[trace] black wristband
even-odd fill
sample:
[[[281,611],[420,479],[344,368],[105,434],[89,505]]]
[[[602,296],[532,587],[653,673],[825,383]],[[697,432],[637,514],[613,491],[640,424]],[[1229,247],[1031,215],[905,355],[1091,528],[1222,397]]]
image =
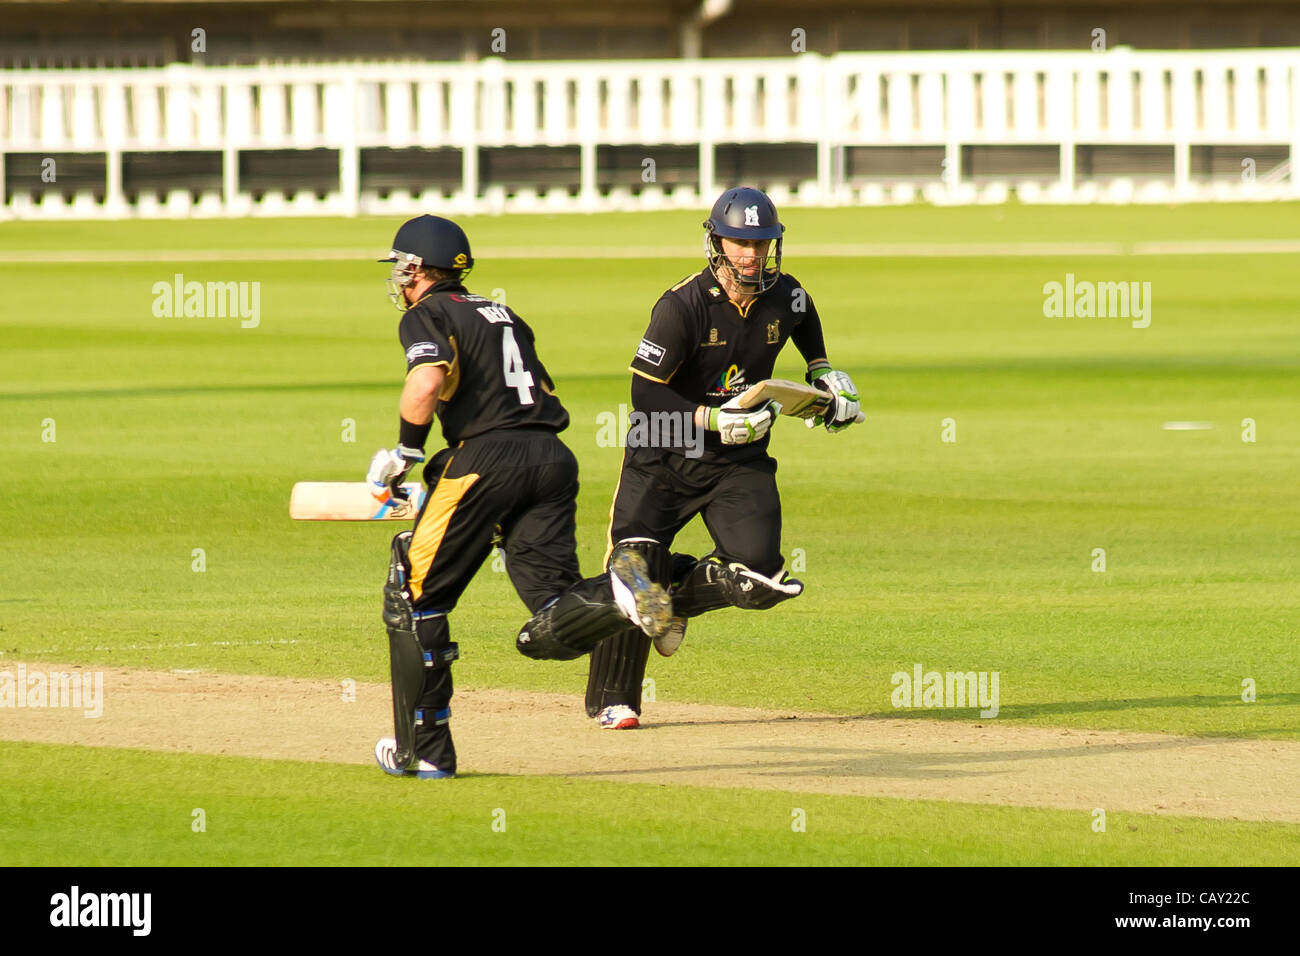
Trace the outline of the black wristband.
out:
[[[421,424],[412,423],[400,417],[399,442],[402,446],[423,450],[428,435],[432,426],[432,422]]]
[[[810,363],[808,369],[805,374],[805,380],[810,384],[815,384],[815,373],[820,373],[832,370],[832,367],[828,361],[824,359],[819,359]],[[816,375],[820,378],[820,374]]]

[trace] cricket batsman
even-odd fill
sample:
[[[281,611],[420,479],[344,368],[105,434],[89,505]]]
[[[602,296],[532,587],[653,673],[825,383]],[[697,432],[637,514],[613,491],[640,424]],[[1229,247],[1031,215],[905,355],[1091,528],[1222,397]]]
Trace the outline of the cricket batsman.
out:
[[[605,729],[631,729],[639,726],[642,684],[651,643],[666,657],[681,645],[688,618],[727,606],[763,610],[801,594],[804,585],[785,574],[780,550],[781,508],[775,477],[777,463],[767,452],[769,432],[780,410],[769,403],[746,410],[731,404],[747,387],[771,377],[778,354],[791,339],[807,364],[806,380],[834,398],[819,423],[832,433],[846,429],[859,415],[859,395],[849,376],[829,364],[819,317],[810,297],[794,277],[781,272],[784,227],[770,198],[757,189],[742,187],[723,192],[704,224],[707,268],[677,283],[660,297],[630,366],[632,408],[647,414],[674,413],[706,430],[702,454],[693,459],[679,447],[634,447],[630,433],[612,509],[610,545],[628,538],[639,542],[655,581],[670,586],[674,618],[660,637],[629,626],[597,646],[590,660],[585,709]],[[695,516],[700,514],[716,547],[701,559],[669,552],[675,536]]]
[[[474,263],[467,235],[454,221],[427,215],[403,223],[384,262],[393,263],[388,293],[402,315],[398,329],[408,369],[400,400],[399,444],[375,454],[366,477],[378,499],[399,493],[402,479],[413,466],[423,463],[428,494],[413,529],[393,538],[382,611],[389,638],[395,736],[379,739],[374,754],[382,770],[393,775],[435,779],[455,776],[456,754],[449,725],[453,664],[459,648],[451,639],[448,616],[499,538],[512,584],[533,616],[515,638],[519,652],[536,659],[575,659],[628,626],[643,628],[647,641],[668,627],[672,608],[665,588],[651,580],[643,555],[653,542],[621,542],[611,550],[607,574],[582,580],[576,553],[575,521],[578,474],[577,460],[557,435],[570,423],[551,378],[536,352],[533,330],[507,306],[469,292],[463,283]],[[425,463],[425,445],[436,413],[447,445]]]

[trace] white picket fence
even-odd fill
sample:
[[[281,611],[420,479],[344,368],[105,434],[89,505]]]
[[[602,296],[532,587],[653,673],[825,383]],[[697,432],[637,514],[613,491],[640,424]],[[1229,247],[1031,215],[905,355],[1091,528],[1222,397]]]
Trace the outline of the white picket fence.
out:
[[[1014,188],[1021,200],[1056,201],[1300,197],[1300,178],[1283,166],[1236,183],[1195,181],[1191,169],[1192,148],[1200,145],[1285,148],[1293,159],[1300,151],[1300,49],[1142,52],[1122,48],[1107,52],[966,52],[806,55],[769,59],[557,62],[361,63],[209,67],[175,64],[161,69],[0,71],[0,175],[6,153],[97,153],[107,159],[103,203],[84,193],[67,202],[59,192],[10,180],[0,203],[4,217],[387,213],[418,207],[470,211],[537,208],[595,210],[615,206],[698,205],[724,186],[714,171],[718,144],[801,143],[816,146],[816,173],[774,199],[820,204],[904,201],[920,196],[935,202],[997,201]],[[381,196],[361,189],[360,151],[369,147],[455,147],[462,151],[460,183],[452,190]],[[323,197],[290,189],[253,198],[239,183],[239,151],[310,148],[338,150],[338,186]],[[143,189],[129,205],[121,174],[124,152],[220,150],[223,188],[194,199],[186,189],[156,196]],[[515,193],[479,182],[479,147],[576,146],[581,160],[573,187]],[[665,191],[653,183],[601,188],[596,174],[599,145],[683,145],[698,149],[698,184]],[[943,149],[943,166],[929,182],[857,182],[845,174],[845,149],[862,146],[929,146]],[[961,168],[963,146],[1058,146],[1059,168],[1051,180],[972,182]],[[1075,173],[1076,146],[1172,146],[1170,176],[1090,182]]]

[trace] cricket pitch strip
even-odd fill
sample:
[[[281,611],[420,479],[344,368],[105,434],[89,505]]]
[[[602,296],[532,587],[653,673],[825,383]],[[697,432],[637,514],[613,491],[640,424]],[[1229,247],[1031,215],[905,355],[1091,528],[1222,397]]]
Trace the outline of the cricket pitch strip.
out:
[[[1021,726],[980,719],[957,721],[909,717],[853,716],[665,702],[647,703],[641,730],[604,732],[587,719],[579,696],[482,688],[458,690],[452,706],[461,773],[560,776],[617,782],[662,783],[1085,810],[1093,809],[1275,822],[1300,822],[1300,742]],[[374,740],[392,732],[389,685],[358,683],[345,691],[338,681],[199,673],[95,668],[104,674],[105,705],[98,719],[67,708],[6,708],[0,715],[0,739],[348,764],[372,764]],[[28,670],[87,670],[82,667],[27,662]]]

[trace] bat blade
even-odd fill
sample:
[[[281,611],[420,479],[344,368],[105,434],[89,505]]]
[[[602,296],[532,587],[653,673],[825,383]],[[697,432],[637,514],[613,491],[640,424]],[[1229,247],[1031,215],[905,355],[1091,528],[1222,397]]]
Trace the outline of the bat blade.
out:
[[[752,408],[772,399],[781,404],[781,414],[804,419],[811,419],[826,413],[832,398],[827,392],[812,386],[787,380],[769,379],[755,384],[742,393],[735,401],[740,408]],[[859,412],[857,422],[865,421],[865,415]]]
[[[365,482],[298,482],[293,486],[290,502],[290,518],[297,520],[343,521],[411,520],[423,503],[426,491],[422,484],[408,483],[401,486],[409,496],[409,501],[404,502],[392,496],[385,502],[378,501],[371,493],[369,484]]]

